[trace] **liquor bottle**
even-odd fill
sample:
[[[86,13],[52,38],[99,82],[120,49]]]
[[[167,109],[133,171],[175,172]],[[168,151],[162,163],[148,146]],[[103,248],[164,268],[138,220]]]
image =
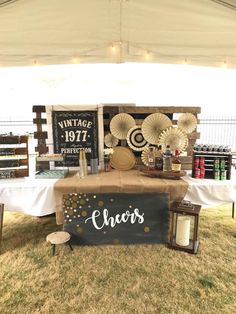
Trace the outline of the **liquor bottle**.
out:
[[[177,148],[175,151],[175,155],[172,160],[172,171],[179,172],[180,172],[181,168],[181,162],[179,158],[180,152]]]
[[[148,152],[148,169],[150,170],[154,170],[155,168],[155,154],[154,147],[152,146],[150,146]]]
[[[170,148],[169,144],[168,146],[167,144],[166,149],[163,155],[163,171],[165,172],[170,171],[172,170],[171,163],[172,163],[171,160],[172,154]]]
[[[159,144],[155,159],[155,169],[158,170],[162,171],[163,169],[163,163],[162,150],[162,146],[160,145]]]

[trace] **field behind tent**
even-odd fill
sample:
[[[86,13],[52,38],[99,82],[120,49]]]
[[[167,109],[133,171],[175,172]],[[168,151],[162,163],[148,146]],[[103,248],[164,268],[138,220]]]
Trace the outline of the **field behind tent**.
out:
[[[236,308],[236,219],[231,219],[231,204],[219,207],[201,210],[199,235],[200,241],[200,249],[198,254],[194,255],[169,249],[164,245],[94,246],[74,246],[74,251],[70,251],[69,246],[59,246],[55,256],[51,256],[50,246],[45,240],[47,234],[59,229],[55,222],[55,217],[36,218],[17,213],[5,212],[3,231],[3,251],[0,257],[0,314],[17,313],[22,314],[31,313],[104,313],[158,313],[162,314],[209,313],[234,313]]]

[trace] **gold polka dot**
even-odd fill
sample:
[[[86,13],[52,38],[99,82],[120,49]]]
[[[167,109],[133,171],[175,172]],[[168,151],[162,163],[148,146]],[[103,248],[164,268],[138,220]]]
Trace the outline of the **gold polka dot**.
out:
[[[113,242],[113,244],[120,244],[120,240],[118,239],[114,239]]]
[[[70,209],[68,212],[69,215],[72,216],[74,215],[74,211]]]
[[[87,215],[87,211],[83,210],[85,211],[82,211],[81,215],[84,217],[88,216]]]
[[[77,208],[77,203],[74,202],[72,205],[73,208]]]
[[[103,207],[104,206],[104,202],[103,201],[99,201],[98,204],[99,207]]]
[[[96,198],[98,196],[94,195],[93,198]]]
[[[87,202],[83,199],[82,199],[78,202],[82,205],[83,205]]]
[[[150,232],[150,227],[145,226],[144,228],[144,232],[146,232],[146,233]]]
[[[75,203],[78,199],[77,195],[74,195],[72,198],[72,199]]]
[[[65,203],[66,206],[69,206],[70,205],[70,201],[68,200],[66,200]]]
[[[132,205],[129,205],[129,208],[132,208]]]
[[[110,202],[114,202],[114,199],[112,198],[111,197]]]

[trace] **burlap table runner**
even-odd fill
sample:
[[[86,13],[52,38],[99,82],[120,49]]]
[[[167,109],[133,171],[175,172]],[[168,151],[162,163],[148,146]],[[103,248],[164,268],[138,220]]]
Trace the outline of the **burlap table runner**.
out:
[[[169,193],[170,198],[170,202],[177,201],[181,201],[184,197],[187,191],[188,183],[182,180],[177,180],[153,178],[148,177],[138,170],[122,171],[113,170],[110,172],[102,172],[97,175],[91,175],[81,178],[75,174],[72,174],[68,177],[59,180],[54,184],[54,189],[56,208],[55,207],[56,215],[56,220],[57,224],[63,224],[64,219],[63,214],[63,206],[62,202],[63,194],[72,193],[122,193],[145,193],[150,192]]]

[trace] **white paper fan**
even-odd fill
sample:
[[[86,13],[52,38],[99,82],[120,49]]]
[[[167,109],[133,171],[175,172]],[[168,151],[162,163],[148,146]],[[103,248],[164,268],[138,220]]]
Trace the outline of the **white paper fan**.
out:
[[[141,159],[142,161],[145,166],[149,166],[148,159],[149,148],[147,147],[145,147],[141,154]]]
[[[165,130],[162,131],[159,137],[159,144],[162,145],[162,150],[165,150],[167,145],[169,145],[171,150],[174,151],[177,149],[181,150],[179,151],[183,151],[187,148],[188,144],[188,138],[186,133],[184,132],[179,128],[170,127]]]
[[[121,113],[116,115],[112,118],[112,119],[110,123],[110,130],[113,136],[114,136],[119,139],[126,139],[129,129],[135,126],[135,122],[134,118],[130,115],[126,113]]]
[[[127,142],[129,146],[130,147],[135,151],[142,151],[148,144],[148,143],[144,138],[141,130],[141,126],[135,126],[129,130],[127,136]]]
[[[183,113],[179,118],[177,122],[178,127],[188,134],[193,132],[196,129],[197,125],[197,120],[195,116],[191,113]]]
[[[171,126],[172,126],[172,122],[165,114],[159,113],[154,113],[152,114],[151,114],[145,118],[142,124],[142,132],[145,139],[148,142],[155,145],[158,144],[158,139],[161,132],[163,130]]]
[[[118,139],[110,133],[109,133],[105,135],[104,141],[105,145],[110,148],[117,146],[119,142],[119,139]]]

